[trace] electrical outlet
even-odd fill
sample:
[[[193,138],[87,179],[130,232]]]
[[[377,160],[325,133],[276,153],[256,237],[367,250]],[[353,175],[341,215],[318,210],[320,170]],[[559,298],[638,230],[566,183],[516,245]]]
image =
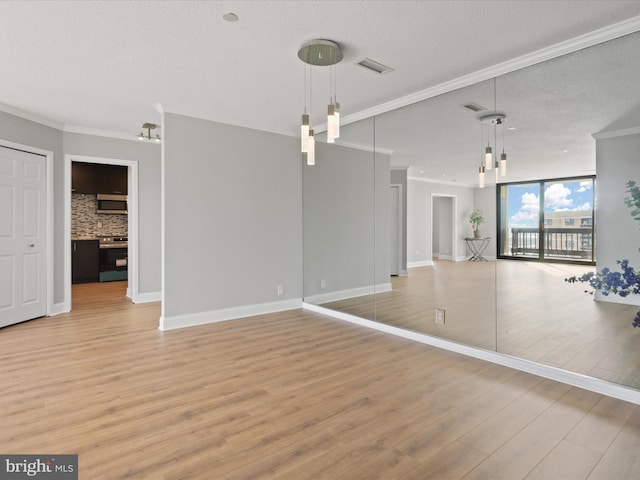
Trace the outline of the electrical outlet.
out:
[[[445,309],[437,308],[436,307],[435,323],[438,324],[445,325]]]
[[[277,288],[277,294],[278,296],[282,296],[284,293],[284,289],[283,285],[278,285]]]

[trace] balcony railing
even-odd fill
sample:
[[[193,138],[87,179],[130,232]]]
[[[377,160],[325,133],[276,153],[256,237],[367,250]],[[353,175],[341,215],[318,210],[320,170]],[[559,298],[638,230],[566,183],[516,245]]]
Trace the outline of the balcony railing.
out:
[[[593,248],[593,231],[591,227],[584,228],[545,228],[542,233],[543,237],[543,252],[545,258],[554,258],[581,259],[592,260]],[[516,256],[533,256],[538,257],[539,253],[539,230],[536,228],[511,228],[511,255]]]

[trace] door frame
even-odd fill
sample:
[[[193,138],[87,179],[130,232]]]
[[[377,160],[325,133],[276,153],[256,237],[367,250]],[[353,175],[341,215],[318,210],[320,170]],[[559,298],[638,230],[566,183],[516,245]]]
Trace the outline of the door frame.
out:
[[[138,237],[138,161],[134,160],[118,159],[69,154],[65,154],[64,159],[64,269],[64,294],[66,311],[71,311],[72,304],[71,273],[71,168],[72,162],[79,162],[103,164],[124,166],[128,167],[128,282],[126,295],[134,304],[138,300],[139,290],[138,249],[139,244]]]
[[[430,240],[431,245],[430,254],[432,262],[433,260],[433,246],[434,218],[434,197],[445,198],[449,198],[452,200],[451,227],[451,261],[458,261],[457,246],[457,195],[453,194],[433,193],[431,195],[430,210],[431,220],[430,231],[427,238]]]
[[[13,149],[20,150],[25,152],[45,156],[45,162],[46,177],[45,184],[46,208],[45,212],[46,216],[45,248],[46,262],[46,289],[45,294],[46,316],[51,316],[63,312],[63,304],[58,308],[54,308],[54,276],[53,255],[54,249],[53,226],[53,204],[54,200],[53,191],[53,166],[54,152],[49,150],[42,149],[2,139],[0,139],[0,146]]]
[[[398,239],[397,251],[392,253],[397,257],[398,273],[392,275],[402,276],[406,276],[406,271],[403,267],[403,251],[404,249],[403,244],[404,240],[403,235],[403,207],[402,203],[403,195],[403,184],[390,184],[390,189],[396,188],[398,191],[398,207],[394,214],[397,215],[397,222],[398,228],[396,232]]]

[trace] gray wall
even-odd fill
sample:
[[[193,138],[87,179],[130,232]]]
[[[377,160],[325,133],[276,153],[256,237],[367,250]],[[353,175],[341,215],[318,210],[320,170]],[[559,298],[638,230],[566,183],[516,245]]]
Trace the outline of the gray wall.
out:
[[[64,198],[63,194],[64,174],[63,136],[61,131],[56,129],[9,114],[0,111],[0,139],[46,150],[53,151],[53,238],[54,242],[53,251],[53,304],[61,304],[64,300]]]
[[[389,282],[389,245],[388,212],[390,172],[388,155],[375,153],[375,170],[373,153],[337,145],[316,143],[316,165],[303,167],[304,241],[304,296],[307,301],[314,301],[308,297],[368,287]],[[326,288],[321,288],[321,280],[326,280]]]
[[[63,146],[65,154],[138,161],[138,196],[139,272],[139,293],[148,293],[161,292],[161,217],[160,213],[161,197],[161,153],[159,144],[151,142],[130,141],[91,135],[65,132],[63,136]]]
[[[596,163],[597,173],[596,196],[596,220],[597,266],[598,270],[608,267],[613,271],[621,272],[615,260],[628,259],[633,267],[640,268],[640,222],[634,220],[630,213],[631,211],[624,203],[626,184],[630,179],[640,183],[640,133],[596,140]],[[596,299],[610,302],[640,305],[640,296],[636,295],[624,298],[614,295],[603,296],[596,293]]]
[[[432,194],[453,195],[457,196],[457,211],[456,215],[457,237],[457,251],[452,255],[454,259],[461,259],[467,256],[464,238],[470,236],[472,232],[468,219],[474,207],[473,200],[473,188],[460,186],[427,182],[409,178],[408,185],[408,237],[407,242],[408,264],[425,263],[429,264],[432,260],[431,198]]]
[[[300,299],[302,295],[302,223],[301,158],[298,139],[169,113],[163,115],[164,147],[163,158],[164,208],[164,291],[163,319],[170,323],[172,318],[288,299]],[[277,296],[277,285],[284,285],[284,296]]]

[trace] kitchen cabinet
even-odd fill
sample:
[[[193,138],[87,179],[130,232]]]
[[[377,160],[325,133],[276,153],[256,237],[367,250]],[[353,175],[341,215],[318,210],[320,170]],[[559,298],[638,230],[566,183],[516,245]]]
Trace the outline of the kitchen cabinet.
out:
[[[98,240],[73,240],[71,245],[72,249],[72,284],[82,283],[99,282],[99,244]]]
[[[128,182],[128,168],[124,166],[78,162],[72,162],[72,192],[86,194],[127,194]]]

